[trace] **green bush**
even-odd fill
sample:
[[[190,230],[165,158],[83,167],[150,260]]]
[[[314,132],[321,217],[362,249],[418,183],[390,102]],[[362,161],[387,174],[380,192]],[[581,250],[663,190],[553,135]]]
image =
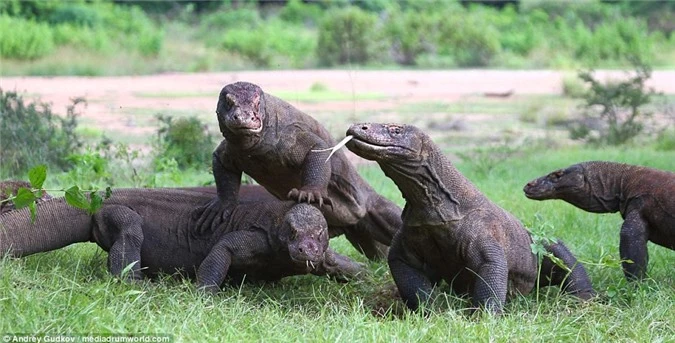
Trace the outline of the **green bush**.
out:
[[[581,98],[587,93],[587,89],[583,81],[578,76],[564,75],[562,82],[562,87],[563,95],[572,98]]]
[[[75,131],[77,127],[77,115],[76,106],[85,100],[75,99],[67,109],[67,114],[65,118],[59,116],[53,113],[49,104],[37,102],[25,102],[23,98],[15,92],[6,92],[0,89],[0,137],[2,137],[2,149],[0,149],[0,164],[2,168],[3,175],[17,176],[23,174],[35,165],[45,164],[52,168],[63,169],[69,166],[68,156],[78,151],[82,144],[80,138]]]
[[[548,15],[544,12],[540,10],[534,10],[526,15],[517,12],[514,7],[508,6],[504,10],[500,11],[492,9],[483,10],[482,21],[492,23],[496,27],[499,32],[499,40],[501,45],[504,50],[524,57],[547,39],[543,27],[548,24]]]
[[[319,27],[319,34],[316,52],[320,63],[325,66],[330,66],[354,63],[367,63],[374,57],[376,41],[378,36],[376,29],[377,17],[356,7],[350,7],[330,10],[325,16]]]
[[[52,32],[47,24],[39,23],[32,20],[28,20],[4,15],[0,15],[0,32],[2,32],[2,37],[0,40],[0,57],[22,59],[35,59],[50,54],[54,49],[54,41]]]
[[[179,169],[198,168],[202,168],[210,165],[213,151],[215,147],[214,137],[206,130],[206,125],[196,117],[174,119],[170,116],[157,115],[159,126],[155,151],[156,155],[154,159],[155,166],[158,167],[166,163],[167,160],[175,160]]]
[[[101,24],[101,17],[96,9],[82,4],[66,4],[56,8],[51,13],[48,21],[53,25],[63,24],[66,23],[80,26],[95,27]]]
[[[269,67],[300,68],[310,66],[316,44],[316,39],[312,32],[308,32],[299,26],[275,20],[265,25],[250,29],[229,29],[221,38],[219,45],[222,49],[239,54],[247,59],[253,64],[259,67]]]
[[[289,0],[279,13],[279,18],[288,22],[300,24],[318,23],[322,16],[322,11],[319,6],[310,3],[306,4],[299,0]]]
[[[485,22],[479,16],[458,12],[453,12],[440,15],[445,18],[440,21],[438,36],[438,53],[441,55],[447,55],[452,56],[460,67],[480,67],[490,65],[495,57],[500,53],[501,47],[499,39],[499,32],[496,27]]]
[[[391,42],[394,55],[394,60],[403,65],[412,65],[417,64],[419,56],[434,51],[434,44],[436,40],[436,29],[437,21],[435,17],[413,10],[402,11],[397,8],[393,8],[388,14],[387,20],[385,24],[385,32],[388,36]]]
[[[647,61],[653,57],[653,51],[651,43],[653,39],[648,32],[646,24],[637,20],[630,18],[623,18],[622,20],[611,22],[604,22],[596,27],[592,33],[576,41],[575,53],[576,57],[593,65],[597,65],[600,61],[626,61],[631,58]]]
[[[203,16],[200,21],[201,31],[205,34],[214,33],[212,32],[220,33],[222,29],[237,28],[241,29],[254,28],[261,24],[262,20],[258,11],[254,8],[247,7],[234,9],[226,7],[217,11]]]
[[[53,26],[53,32],[54,42],[58,45],[69,45],[83,48],[99,52],[110,51],[112,50],[112,44],[110,36],[102,29],[78,26],[70,24],[62,24],[57,26]]]
[[[27,19],[42,21],[46,21],[50,16],[58,7],[62,6],[62,2],[58,1],[36,1],[14,0],[4,0],[0,2],[0,13]],[[78,0],[72,0],[71,4]],[[84,2],[81,0],[77,1],[80,2]]]
[[[584,71],[579,73],[579,78],[588,85],[588,91],[582,96],[585,102],[582,106],[585,110],[585,115],[589,118],[605,123],[606,128],[601,129],[597,137],[590,137],[591,129],[586,127],[572,127],[571,132],[573,138],[583,138],[594,144],[600,144],[619,145],[627,142],[643,132],[645,120],[653,114],[643,110],[644,106],[650,103],[652,96],[657,93],[652,89],[647,89],[645,84],[651,75],[651,68],[638,62],[635,68],[635,74],[626,80],[601,82],[596,79],[591,71]]]

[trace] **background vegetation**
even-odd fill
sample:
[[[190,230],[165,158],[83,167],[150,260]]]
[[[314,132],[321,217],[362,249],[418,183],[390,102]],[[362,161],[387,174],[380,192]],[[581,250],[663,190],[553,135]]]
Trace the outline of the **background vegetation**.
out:
[[[276,69],[329,67],[452,68],[462,67],[533,68],[623,67],[630,64],[631,59],[639,59],[656,67],[672,67],[675,56],[674,22],[675,2],[608,1],[590,0],[567,2],[526,0],[518,1],[488,2],[489,7],[476,2],[377,0],[351,1],[346,0],[324,1],[173,1],[151,2],[139,1],[77,0],[65,2],[8,0],[0,3],[0,56],[3,60],[2,75],[46,75],[63,74],[86,75],[137,74],[173,71],[207,71],[252,68]]]

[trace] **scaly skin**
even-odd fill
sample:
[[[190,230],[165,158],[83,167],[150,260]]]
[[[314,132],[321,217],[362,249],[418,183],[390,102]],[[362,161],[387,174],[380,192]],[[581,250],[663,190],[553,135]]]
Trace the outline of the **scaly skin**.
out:
[[[105,200],[101,209],[93,215],[67,205],[63,198],[54,198],[37,204],[37,220],[33,223],[27,208],[7,212],[0,217],[0,253],[18,257],[57,249],[73,243],[92,241],[109,253],[108,266],[111,273],[120,276],[125,267],[136,262],[127,277],[139,280],[144,274],[151,277],[160,272],[171,273],[179,272],[197,280],[198,286],[209,291],[217,291],[226,279],[242,280],[245,274],[247,280],[277,280],[283,277],[301,274],[330,275],[341,279],[355,276],[362,271],[362,267],[328,248],[327,225],[320,211],[311,205],[260,199],[258,191],[250,192],[255,196],[243,199],[241,205],[232,208],[225,221],[213,229],[203,230],[202,235],[195,235],[192,211],[213,198],[215,190],[161,189],[114,189],[111,198]]]
[[[292,199],[298,202],[318,203],[328,223],[331,238],[344,233],[349,241],[370,259],[383,258],[394,234],[401,226],[400,208],[374,191],[359,175],[342,151],[338,151],[326,162],[329,151],[319,152],[313,151],[332,147],[335,143],[326,130],[314,119],[282,100],[264,92],[256,85],[244,81],[226,85],[221,91],[216,111],[221,132],[225,138],[213,154],[213,171],[218,191],[218,200],[206,206],[200,221],[218,222],[213,217],[213,213],[233,205],[238,196],[242,173],[246,173],[279,199]]]
[[[555,171],[531,181],[524,188],[525,196],[535,200],[560,199],[588,212],[599,213],[620,213],[624,221],[620,231],[620,255],[625,276],[630,280],[645,278],[648,261],[647,240],[675,251],[675,173],[639,166],[610,162],[590,161],[577,164]]]
[[[410,309],[416,310],[422,302],[426,302],[435,284],[444,279],[457,293],[469,293],[476,308],[483,308],[494,313],[500,313],[506,300],[509,286],[516,292],[527,294],[534,288],[538,274],[537,260],[531,249],[531,237],[516,218],[489,200],[450,163],[426,134],[414,126],[406,125],[365,123],[352,125],[346,133],[354,137],[346,146],[357,155],[378,162],[385,174],[395,182],[406,201],[403,213],[404,226],[394,238],[388,259],[392,275],[403,300]],[[540,285],[560,284],[563,290],[585,299],[590,298],[594,293],[585,271],[563,244],[558,242],[545,248],[560,259],[573,271],[568,277],[566,272],[547,258],[542,263]]]

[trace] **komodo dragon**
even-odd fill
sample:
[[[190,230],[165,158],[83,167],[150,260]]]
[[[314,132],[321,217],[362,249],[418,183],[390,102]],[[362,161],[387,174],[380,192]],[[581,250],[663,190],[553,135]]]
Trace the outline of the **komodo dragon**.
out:
[[[214,198],[214,192],[161,188],[157,189],[114,189],[110,198],[105,200],[101,209],[93,215],[65,204],[65,198],[55,198],[38,203],[36,221],[32,222],[27,208],[10,211],[0,216],[0,253],[18,257],[53,250],[78,242],[95,242],[108,253],[108,270],[114,275],[121,275],[125,267],[136,261],[128,276],[131,280],[143,278],[141,272],[151,277],[160,272],[172,273],[179,272],[197,280],[198,286],[212,292],[217,291],[225,279],[240,281],[245,273],[247,280],[276,280],[286,276],[302,274],[329,275],[342,279],[352,277],[361,271],[362,266],[328,248],[327,225],[320,211],[309,204],[296,204],[291,201],[243,199],[242,204],[234,207],[224,223],[198,236],[193,231],[192,210]]]
[[[216,111],[221,133],[225,138],[215,151],[213,157],[213,172],[220,202],[215,201],[206,208],[201,220],[213,222],[213,210],[222,212],[222,208],[237,197],[242,175],[246,173],[279,199],[289,199],[318,203],[328,223],[330,236],[333,237],[344,233],[349,242],[370,259],[383,258],[394,234],[401,226],[401,209],[390,201],[376,193],[358,173],[342,151],[338,151],[327,161],[328,151],[314,151],[332,147],[336,144],[323,126],[311,117],[278,98],[263,92],[259,86],[245,81],[227,85],[221,90]],[[320,206],[325,202],[331,206]]]
[[[640,279],[645,276],[648,261],[647,240],[675,251],[675,173],[639,166],[611,162],[591,161],[577,164],[550,173],[527,183],[524,189],[526,197],[536,200],[560,199],[586,211],[596,213],[610,213],[619,212],[624,220],[620,233],[620,255],[625,276],[630,280]]]
[[[406,125],[365,123],[352,125],[346,133],[354,137],[346,146],[361,157],[377,161],[385,174],[395,182],[406,201],[403,211],[403,227],[393,239],[388,259],[392,275],[403,300],[410,309],[416,310],[421,302],[426,302],[435,284],[444,279],[456,293],[469,293],[474,306],[497,314],[502,311],[509,288],[526,295],[533,289],[538,277],[537,257],[532,252],[530,235],[516,218],[489,200],[451,164],[426,134],[414,126]],[[562,260],[571,274],[544,256],[538,286],[561,285],[562,290],[584,299],[592,297],[594,293],[585,270],[561,242],[544,246],[547,251]]]

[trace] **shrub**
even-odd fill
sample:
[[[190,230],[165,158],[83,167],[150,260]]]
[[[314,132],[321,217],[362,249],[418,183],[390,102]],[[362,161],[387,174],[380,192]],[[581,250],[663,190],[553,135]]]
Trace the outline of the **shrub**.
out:
[[[85,101],[81,99],[74,99],[72,103],[67,109],[67,116],[63,118],[53,113],[49,104],[36,102],[25,103],[23,98],[15,92],[6,92],[0,89],[0,137],[2,137],[2,149],[0,149],[0,164],[3,172],[13,176],[24,174],[30,167],[41,164],[45,164],[52,168],[65,169],[69,164],[67,157],[78,151],[82,144],[80,138],[75,131],[77,127],[77,117],[76,106]]]
[[[106,32],[102,29],[98,29],[94,28],[77,26],[70,24],[62,24],[53,27],[54,42],[58,45],[70,45],[100,52],[112,50],[112,43],[110,38]]]
[[[582,98],[587,90],[586,89],[584,84],[582,80],[580,80],[578,76],[564,75],[562,82],[562,91],[565,96],[572,98]]]
[[[233,29],[227,30],[219,45],[225,50],[237,53],[248,59],[258,67],[287,67],[300,68],[309,66],[316,43],[315,36],[301,27],[277,20],[273,20],[266,25],[262,25],[253,29]]]
[[[543,27],[548,24],[548,15],[544,12],[540,10],[535,10],[525,15],[518,13],[513,6],[509,6],[500,12],[492,8],[481,11],[484,13],[482,21],[493,23],[499,32],[499,40],[501,45],[504,50],[521,56],[525,56],[546,40],[546,36]]]
[[[0,16],[0,30],[3,34],[0,40],[0,57],[22,59],[35,59],[47,55],[53,51],[54,47],[54,42],[52,32],[47,24],[39,23],[32,20],[27,20],[8,16],[4,14]]]
[[[501,45],[499,39],[499,33],[496,28],[488,23],[482,22],[481,18],[477,16],[464,13],[447,13],[444,20],[440,22],[439,28],[438,53],[453,56],[458,65],[462,67],[473,67],[488,66],[499,53],[501,49]]]
[[[56,9],[63,4],[59,1],[35,1],[13,0],[4,0],[0,2],[0,13],[27,19],[36,20],[46,20]]]
[[[391,41],[395,60],[399,63],[405,65],[413,65],[417,63],[419,57],[434,50],[435,34],[435,29],[437,22],[436,17],[412,10],[402,11],[396,8],[388,12],[388,18],[385,25],[385,32]]]
[[[279,13],[279,18],[285,21],[300,24],[318,23],[322,16],[322,11],[319,6],[310,3],[306,4],[299,0],[289,0]]]
[[[356,7],[350,7],[330,10],[325,16],[319,27],[319,33],[317,47],[317,56],[322,65],[329,66],[353,63],[367,63],[372,59],[375,51],[376,29],[377,18],[373,14],[365,12]]]
[[[83,4],[65,4],[65,5],[55,8],[49,17],[49,22],[53,25],[66,23],[80,26],[95,27],[101,24],[101,18],[97,10]]]
[[[206,125],[196,117],[174,119],[170,116],[158,115],[159,125],[157,140],[155,148],[156,155],[154,162],[157,168],[168,160],[174,159],[180,169],[187,169],[192,167],[199,168],[210,166],[212,153],[215,148],[214,138],[206,129]]]
[[[138,51],[145,56],[154,56],[158,54],[163,46],[164,34],[139,7],[135,6],[128,7],[116,6],[110,3],[97,3],[96,7],[102,18],[103,24],[110,35],[121,42],[123,46],[129,49]]]
[[[651,102],[651,97],[657,93],[652,89],[646,89],[645,82],[651,77],[651,69],[647,66],[638,62],[635,67],[635,74],[626,80],[601,82],[596,79],[591,71],[584,71],[579,73],[579,78],[589,86],[588,91],[583,95],[585,114],[587,118],[599,120],[605,124],[605,128],[601,129],[597,137],[593,137],[588,140],[593,143],[604,143],[612,145],[619,145],[625,143],[640,134],[643,130],[645,120],[650,117],[653,113],[643,111],[642,107]],[[587,127],[574,127],[571,132],[575,138],[588,138],[591,130]]]
[[[225,7],[220,9],[220,10],[203,16],[201,20],[201,30],[205,35],[214,32],[219,32],[224,29],[235,28],[244,29],[257,27],[261,24],[262,20],[258,12],[255,8],[248,8],[248,7],[233,9]]]
[[[576,57],[593,64],[608,60],[613,61],[624,61],[631,58],[647,61],[653,57],[652,40],[648,31],[645,23],[631,18],[625,18],[615,22],[604,22],[597,27],[588,38],[577,42],[575,52]]]

